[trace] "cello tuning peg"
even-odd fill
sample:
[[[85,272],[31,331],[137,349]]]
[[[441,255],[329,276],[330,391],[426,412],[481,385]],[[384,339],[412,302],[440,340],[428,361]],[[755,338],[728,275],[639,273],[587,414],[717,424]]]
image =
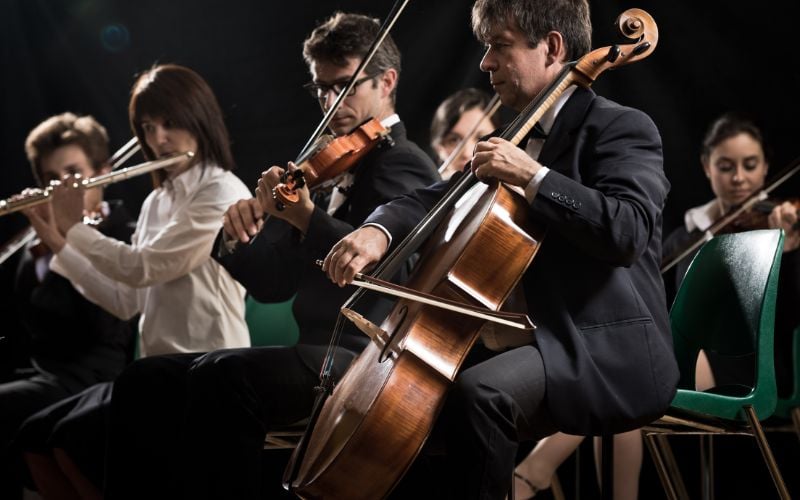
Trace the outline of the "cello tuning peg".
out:
[[[618,45],[614,45],[610,47],[607,55],[606,58],[609,62],[614,63],[620,55],[621,51],[620,47]]]
[[[645,41],[634,48],[632,52],[633,55],[638,55],[646,51],[651,47],[650,42]]]

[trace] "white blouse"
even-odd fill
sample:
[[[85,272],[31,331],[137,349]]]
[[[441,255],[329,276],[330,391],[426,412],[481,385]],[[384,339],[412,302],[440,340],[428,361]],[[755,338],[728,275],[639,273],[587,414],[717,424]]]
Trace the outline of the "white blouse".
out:
[[[130,245],[103,235],[85,224],[75,224],[66,235],[67,244],[51,262],[51,269],[69,279],[86,298],[122,319],[128,319],[140,312],[140,352],[142,356],[187,352],[204,352],[222,348],[250,346],[249,334],[244,318],[244,289],[210,255],[214,240],[222,225],[223,212],[235,201],[253,197],[240,179],[230,172],[213,165],[197,165],[151,192],[144,201]]]

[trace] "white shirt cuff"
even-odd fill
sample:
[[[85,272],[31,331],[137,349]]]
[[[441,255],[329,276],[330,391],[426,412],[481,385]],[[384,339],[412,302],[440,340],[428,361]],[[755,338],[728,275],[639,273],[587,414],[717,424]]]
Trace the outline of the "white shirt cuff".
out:
[[[374,227],[382,231],[386,236],[388,240],[388,243],[387,248],[391,246],[392,240],[392,236],[388,230],[383,226],[379,224],[375,223],[367,223],[360,227]]]
[[[536,174],[532,178],[524,190],[526,200],[530,203],[532,203],[546,174],[551,170],[543,165]]]

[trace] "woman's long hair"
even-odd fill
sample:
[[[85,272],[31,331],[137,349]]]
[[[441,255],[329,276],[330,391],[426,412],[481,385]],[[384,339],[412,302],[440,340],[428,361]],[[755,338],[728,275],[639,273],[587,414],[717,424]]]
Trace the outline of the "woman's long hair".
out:
[[[139,75],[132,89],[129,105],[129,118],[131,127],[142,146],[145,157],[149,160],[156,159],[154,153],[146,143],[142,122],[145,117],[162,119],[172,127],[186,130],[193,135],[198,144],[198,149],[195,153],[195,161],[212,163],[226,170],[232,170],[234,166],[229,137],[217,99],[204,79],[191,69],[173,64],[163,64],[155,66]],[[166,179],[166,173],[160,170],[153,175],[157,187]]]

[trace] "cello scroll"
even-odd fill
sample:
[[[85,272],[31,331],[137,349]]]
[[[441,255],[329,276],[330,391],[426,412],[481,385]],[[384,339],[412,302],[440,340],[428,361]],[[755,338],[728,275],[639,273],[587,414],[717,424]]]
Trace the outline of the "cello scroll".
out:
[[[590,84],[605,70],[625,65],[648,57],[656,47],[658,39],[658,28],[653,18],[644,10],[633,8],[625,11],[618,17],[616,23],[621,34],[628,38],[636,41],[631,44],[619,45],[615,44],[609,47],[598,48],[581,58],[575,69],[588,79],[585,85]]]

